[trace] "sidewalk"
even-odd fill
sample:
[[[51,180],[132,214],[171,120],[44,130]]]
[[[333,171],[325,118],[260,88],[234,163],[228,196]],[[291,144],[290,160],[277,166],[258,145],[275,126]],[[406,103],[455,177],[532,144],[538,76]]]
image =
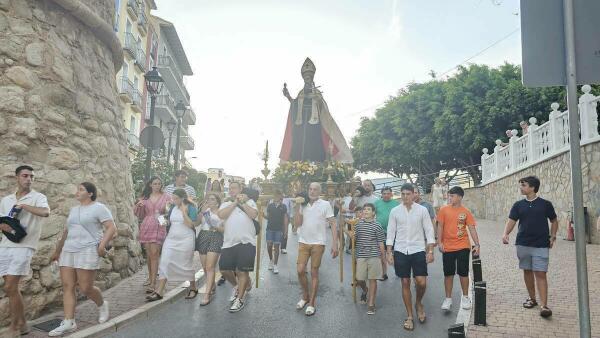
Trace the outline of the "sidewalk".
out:
[[[123,280],[114,287],[104,291],[103,294],[110,307],[110,318],[109,322],[116,317],[145,306],[147,311],[154,306],[159,306],[160,302],[147,303],[145,298],[147,294],[143,285],[147,277],[147,270],[145,266],[144,268],[129,278]],[[78,303],[76,310],[75,317],[78,328],[78,330],[72,334],[76,335],[83,330],[98,326],[85,332],[97,331],[94,329],[99,329],[97,305],[89,300]],[[56,312],[39,318],[30,322],[31,333],[22,337],[48,337],[48,333],[34,328],[33,325],[53,319],[63,319],[63,314],[62,309]],[[185,289],[180,282],[168,282],[165,293],[165,299],[169,293],[173,299],[185,293]],[[200,263],[196,254],[194,262],[196,269],[200,270]],[[101,326],[107,326],[107,322]]]
[[[550,250],[550,264],[548,276],[549,288],[548,306],[552,309],[553,315],[549,320],[539,316],[539,307],[532,309],[523,309],[522,304],[528,297],[523,280],[522,273],[518,268],[515,245],[502,245],[501,240],[504,227],[503,223],[484,220],[478,220],[478,232],[481,242],[481,254],[483,274],[483,280],[487,282],[487,326],[473,326],[473,315],[468,330],[468,337],[579,337],[575,251],[575,244],[558,237],[555,247]],[[592,333],[593,337],[600,337],[600,269],[600,245],[587,245]],[[516,227],[511,236],[511,243],[515,243]]]

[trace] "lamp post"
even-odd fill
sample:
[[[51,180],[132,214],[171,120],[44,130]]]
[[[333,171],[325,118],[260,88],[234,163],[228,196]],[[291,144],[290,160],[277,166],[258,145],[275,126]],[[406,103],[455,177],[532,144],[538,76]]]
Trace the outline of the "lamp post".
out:
[[[178,170],[179,168],[179,162],[180,154],[179,156],[180,145],[181,127],[182,119],[184,116],[187,109],[187,108],[183,103],[182,101],[179,101],[175,107],[177,118],[177,127],[176,142],[174,164],[174,170]]]
[[[168,150],[167,153],[167,163],[169,163],[172,148],[171,144],[172,140],[172,134],[175,128],[176,124],[175,122],[170,121],[166,123],[168,132],[169,132]]]
[[[144,76],[147,90],[150,95],[151,104],[150,105],[150,113],[149,118],[146,123],[151,126],[154,125],[154,114],[156,95],[161,91],[164,81],[160,75],[156,67],[153,67],[153,69],[147,72]],[[148,146],[147,150],[145,164],[145,171],[144,175],[146,183],[150,179],[151,164],[152,150]]]

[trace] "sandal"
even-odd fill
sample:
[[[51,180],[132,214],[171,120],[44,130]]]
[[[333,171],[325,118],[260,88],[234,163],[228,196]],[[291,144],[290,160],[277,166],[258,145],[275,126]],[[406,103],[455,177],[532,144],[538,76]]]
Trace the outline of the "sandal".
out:
[[[317,309],[313,306],[310,306],[310,305],[306,307],[305,314],[307,316],[313,316],[315,314],[316,310]]]
[[[198,293],[198,290],[196,289],[189,289],[187,294],[185,298],[186,299],[192,299],[196,297]]]
[[[153,287],[147,287],[145,291],[146,294],[151,294],[156,291],[155,290]]]
[[[417,317],[420,323],[424,323],[426,320],[426,315],[424,310],[424,306],[422,304],[419,310],[419,308],[416,304],[415,306],[415,309],[417,313]]]
[[[530,309],[538,305],[538,303],[533,299],[529,298],[523,303],[523,307],[529,309]]]
[[[540,316],[544,318],[548,318],[548,317],[552,316],[552,312],[547,306],[543,306],[541,307]]]
[[[150,279],[147,279],[143,284],[143,286],[149,286],[151,284]]]
[[[409,331],[413,331],[414,329],[414,323],[413,319],[409,317],[404,321],[404,325],[403,325],[405,330]]]
[[[307,304],[309,302],[303,299],[301,299],[296,305],[296,309],[298,310],[302,310]]]
[[[209,296],[208,301],[201,301],[199,305],[201,306],[205,306],[211,303],[212,297]]]
[[[154,293],[146,297],[146,300],[149,302],[160,300],[164,297],[155,292]]]

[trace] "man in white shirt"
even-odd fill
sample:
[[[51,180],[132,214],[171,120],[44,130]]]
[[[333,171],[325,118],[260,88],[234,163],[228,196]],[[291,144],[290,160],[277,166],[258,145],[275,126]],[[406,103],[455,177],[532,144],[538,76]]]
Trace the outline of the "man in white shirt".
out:
[[[10,331],[11,336],[18,336],[28,332],[24,311],[23,299],[19,289],[19,282],[22,277],[29,274],[31,259],[37,248],[41,232],[42,217],[48,217],[50,212],[46,196],[31,189],[34,178],[33,167],[22,165],[15,170],[17,188],[16,192],[3,198],[0,202],[0,216],[9,216],[18,219],[28,234],[20,242],[16,243],[11,241],[5,236],[0,243],[0,275],[4,280],[4,290],[9,300],[11,318]],[[12,232],[13,230],[8,224],[0,223],[0,230],[4,232]]]
[[[378,198],[374,195],[375,187],[371,180],[367,179],[362,182],[362,187],[366,190],[366,194],[358,198],[357,202],[357,206],[362,208],[365,204],[370,203],[375,204]]]
[[[304,207],[298,203],[295,206],[294,217],[294,227],[298,228],[299,242],[297,265],[297,271],[299,280],[303,293],[302,298],[296,305],[297,310],[301,310],[306,306],[305,314],[310,317],[316,312],[315,305],[319,279],[318,275],[322,257],[325,250],[327,227],[329,223],[332,233],[332,242],[331,253],[333,258],[337,257],[338,253],[337,230],[333,209],[330,203],[319,198],[321,191],[321,187],[319,183],[314,182],[309,185],[308,195],[309,201]],[[309,290],[308,279],[306,275],[307,264],[310,258],[311,264],[311,289],[309,295]]]
[[[402,204],[391,210],[387,230],[387,260],[390,265],[394,264],[396,275],[401,278],[403,298],[408,316],[404,323],[404,328],[410,331],[414,329],[412,302],[412,296],[410,287],[411,279],[411,270],[416,284],[416,300],[415,305],[419,321],[423,323],[426,317],[422,301],[426,288],[427,264],[434,261],[433,250],[435,242],[434,231],[430,216],[426,208],[414,202],[415,187],[407,183],[401,187]]]
[[[232,304],[229,310],[231,312],[238,312],[244,307],[245,299],[245,293],[251,289],[251,284],[249,273],[254,270],[254,264],[256,253],[256,230],[253,221],[258,215],[256,203],[245,195],[241,193],[241,183],[232,181],[229,185],[230,198],[221,205],[217,215],[224,221],[224,237],[219,266],[222,275],[234,286],[232,296],[230,300]]]

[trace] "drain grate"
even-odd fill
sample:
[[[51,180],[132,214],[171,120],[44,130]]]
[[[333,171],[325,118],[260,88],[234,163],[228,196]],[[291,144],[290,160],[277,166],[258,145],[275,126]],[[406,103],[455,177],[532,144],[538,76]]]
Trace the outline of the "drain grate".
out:
[[[52,319],[32,326],[37,329],[45,332],[49,332],[55,328],[59,326],[62,320],[57,318],[58,319]]]

